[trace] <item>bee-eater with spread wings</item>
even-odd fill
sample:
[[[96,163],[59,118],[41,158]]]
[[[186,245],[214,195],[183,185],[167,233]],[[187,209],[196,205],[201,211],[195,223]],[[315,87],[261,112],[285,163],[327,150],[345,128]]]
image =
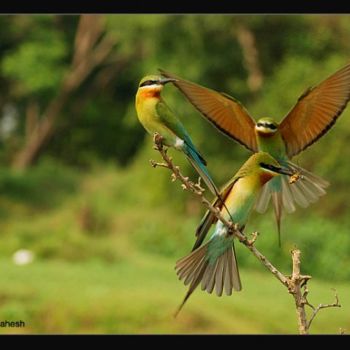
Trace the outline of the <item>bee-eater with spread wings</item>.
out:
[[[210,190],[214,195],[218,195],[218,191],[206,168],[206,162],[202,156],[195,147],[189,135],[183,125],[177,117],[167,105],[160,95],[164,85],[170,82],[175,82],[175,79],[162,77],[157,75],[150,75],[143,78],[140,82],[135,101],[137,114],[139,120],[149,134],[159,133],[162,136],[164,145],[174,148],[183,152],[189,161],[204,181]]]
[[[160,70],[165,77],[177,80],[173,83],[200,112],[208,120],[224,134],[237,141],[253,152],[264,151],[269,153],[283,165],[288,165],[301,174],[300,180],[294,185],[290,185],[285,176],[277,177],[264,186],[254,209],[261,213],[265,212],[272,197],[280,241],[280,225],[283,206],[287,212],[295,212],[295,202],[302,207],[306,207],[311,203],[317,201],[319,197],[325,194],[325,189],[330,183],[300,167],[290,162],[291,158],[307,148],[325,134],[334,124],[346,106],[350,98],[350,63],[314,87],[310,88],[300,96],[296,104],[288,113],[283,120],[279,123],[270,118],[261,118],[256,123],[241,103],[229,95],[212,90],[178,77],[171,73]]]
[[[225,288],[226,295],[232,295],[232,290],[241,291],[241,283],[233,244],[234,238],[233,234],[229,232],[226,226],[211,212],[207,211],[196,231],[197,239],[191,253],[178,261],[175,268],[180,280],[184,280],[185,285],[191,284],[188,291],[176,314],[180,311],[186,301],[200,283],[203,290],[211,294],[215,286],[217,296],[221,296]],[[238,225],[239,230],[243,231],[260,189],[270,180],[281,174],[292,176],[294,173],[287,167],[281,166],[272,156],[265,152],[259,152],[252,155],[243,165],[232,179],[222,188],[220,195],[229,213],[224,209],[221,201],[216,198],[212,205],[219,209],[226,220],[232,219],[234,223]],[[216,223],[214,232],[206,244],[202,244],[211,226]]]

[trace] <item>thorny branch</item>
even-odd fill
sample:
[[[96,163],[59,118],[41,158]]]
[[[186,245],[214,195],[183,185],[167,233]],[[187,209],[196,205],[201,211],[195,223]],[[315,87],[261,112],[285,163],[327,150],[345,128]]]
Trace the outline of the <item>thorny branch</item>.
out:
[[[253,232],[251,240],[244,234],[238,230],[237,226],[232,222],[227,220],[221,215],[220,210],[212,205],[203,194],[205,190],[201,187],[200,178],[196,184],[181,173],[179,166],[175,166],[172,161],[172,158],[168,156],[167,151],[163,146],[161,135],[154,133],[154,149],[160,153],[164,161],[161,163],[151,160],[150,162],[153,168],[162,167],[169,169],[172,173],[171,178],[173,182],[178,179],[181,183],[183,190],[187,190],[193,193],[199,197],[201,201],[231,232],[274,276],[285,286],[293,297],[295,301],[299,330],[299,334],[309,334],[309,329],[313,320],[321,309],[336,307],[341,307],[336,291],[334,304],[319,304],[316,308],[308,301],[307,296],[309,292],[307,288],[307,283],[312,277],[308,275],[302,275],[300,272],[300,258],[301,254],[300,250],[296,249],[291,252],[292,256],[293,268],[291,276],[287,276],[282,273],[261,253],[255,248],[254,244],[258,236],[258,232]],[[305,307],[307,304],[313,311],[309,321],[307,318]]]

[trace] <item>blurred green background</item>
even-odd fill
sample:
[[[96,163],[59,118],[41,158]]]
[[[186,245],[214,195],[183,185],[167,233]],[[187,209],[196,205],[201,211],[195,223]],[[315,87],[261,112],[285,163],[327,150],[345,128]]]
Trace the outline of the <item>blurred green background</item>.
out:
[[[152,141],[138,122],[134,106],[134,98],[139,81],[144,75],[156,73],[161,68],[198,83],[230,94],[241,101],[255,118],[266,116],[281,120],[306,88],[319,82],[346,64],[350,57],[350,15],[138,15],[74,15],[0,16],[0,51],[0,320],[24,320],[26,328],[0,328],[3,333],[298,333],[293,300],[279,283],[240,244],[236,244],[243,286],[242,292],[223,298],[196,291],[176,320],[171,316],[187,291],[174,272],[175,261],[189,252],[194,239],[194,231],[205,210],[197,199],[170,181],[170,173],[163,169],[152,169],[148,160],[161,158],[152,148]],[[257,247],[283,272],[289,274],[291,270],[290,250],[296,246],[302,250],[302,272],[314,276],[309,285],[311,304],[333,302],[333,288],[337,289],[342,307],[322,311],[312,324],[311,333],[339,333],[340,329],[350,332],[350,210],[349,206],[350,170],[350,111],[348,107],[328,134],[293,161],[330,181],[329,193],[307,209],[301,209],[283,218],[283,246],[279,250],[272,208],[264,215],[253,213],[246,232],[260,231]],[[186,126],[199,150],[206,156],[210,172],[219,186],[229,179],[249,156],[249,152],[224,136],[206,122],[175,88],[168,84],[164,90],[164,97]],[[20,265],[14,263],[13,254],[23,248],[35,254],[32,263]],[[196,175],[181,154],[171,151],[175,161],[190,176]]]

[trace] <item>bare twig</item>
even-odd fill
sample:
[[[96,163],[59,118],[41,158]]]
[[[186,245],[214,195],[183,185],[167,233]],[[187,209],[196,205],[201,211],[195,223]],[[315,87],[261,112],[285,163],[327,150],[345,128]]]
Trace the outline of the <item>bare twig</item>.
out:
[[[300,257],[301,253],[299,249],[292,250],[292,256],[293,266],[292,275],[289,281],[289,293],[293,295],[295,302],[298,321],[299,331],[300,334],[307,334],[308,330],[307,323],[307,318],[305,310],[306,298],[306,294],[302,292],[302,286],[306,285],[307,281],[312,277],[310,276],[304,276],[300,274],[300,263],[301,265]]]
[[[255,231],[257,232],[253,232],[252,234],[252,238],[249,240],[249,244],[252,245],[254,244],[257,239],[259,235],[259,232]]]
[[[307,324],[307,329],[309,329],[313,320],[321,309],[336,307],[341,307],[341,305],[339,302],[338,294],[337,294],[336,290],[334,290],[335,294],[335,302],[331,304],[320,304],[315,308],[316,307],[312,306],[309,302],[305,303],[313,309],[313,312]]]
[[[319,304],[316,308],[308,301],[307,297],[309,292],[308,290],[307,283],[312,277],[308,275],[304,275],[300,274],[300,264],[301,266],[300,256],[301,254],[299,250],[296,249],[292,251],[293,268],[293,272],[290,281],[289,289],[289,293],[293,295],[295,302],[300,334],[308,334],[311,324],[314,319],[320,310],[326,308],[337,307],[341,307],[337,293],[335,292],[335,302],[331,304]],[[306,305],[310,307],[313,311],[308,322],[305,307]]]
[[[180,168],[172,163],[172,158],[167,155],[167,150],[163,147],[162,138],[157,132],[154,136],[155,150],[159,151],[164,161],[165,162],[159,163],[152,160],[150,162],[153,167],[161,166],[172,171],[172,181],[180,180],[183,189],[188,190],[198,196],[203,204],[215,215],[246,248],[250,250],[255,257],[287,288],[289,293],[294,297],[296,307],[299,330],[299,334],[308,334],[312,322],[321,309],[340,306],[337,294],[335,295],[336,299],[335,303],[331,304],[320,304],[315,308],[308,302],[307,297],[308,294],[307,283],[311,278],[311,276],[301,274],[301,263],[300,258],[301,254],[300,250],[296,249],[291,252],[293,264],[292,276],[289,277],[280,272],[266,257],[255,248],[254,244],[258,236],[258,232],[254,232],[249,240],[246,235],[239,231],[237,225],[230,221],[227,221],[221,214],[219,209],[215,207],[208,201],[204,195],[204,190],[200,184],[200,180],[196,183],[192,182],[188,177],[186,177],[181,173]],[[305,310],[305,304],[313,309],[313,313],[308,322]]]

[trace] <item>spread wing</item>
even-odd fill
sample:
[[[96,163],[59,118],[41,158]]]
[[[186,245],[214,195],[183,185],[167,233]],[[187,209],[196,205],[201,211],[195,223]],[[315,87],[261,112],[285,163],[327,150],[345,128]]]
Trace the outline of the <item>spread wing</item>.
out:
[[[201,114],[223,133],[237,141],[255,153],[258,149],[254,130],[255,122],[244,107],[239,102],[229,95],[212,90],[183,79],[173,74],[160,69],[161,74],[166,77],[177,79],[177,81],[173,83],[186,97],[201,113]]]
[[[316,141],[330,129],[345,108],[350,98],[350,63],[342,68],[315,87],[308,89],[298,100],[296,104],[282,121],[279,128],[286,145],[287,153],[290,158],[298,154]]]

